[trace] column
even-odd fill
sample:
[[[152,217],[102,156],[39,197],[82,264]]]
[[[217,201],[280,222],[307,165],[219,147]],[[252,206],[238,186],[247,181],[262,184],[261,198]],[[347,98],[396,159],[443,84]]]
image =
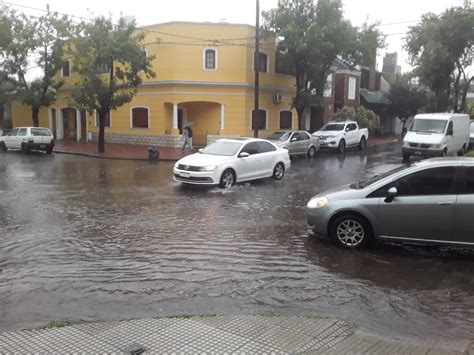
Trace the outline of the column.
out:
[[[223,131],[225,126],[225,109],[224,104],[221,104],[221,108],[220,125],[220,130]]]
[[[173,124],[172,128],[174,129],[178,129],[178,106],[177,104],[173,104]]]
[[[75,112],[76,110],[76,137],[77,141],[80,141],[81,139],[81,117],[80,110],[76,109]]]

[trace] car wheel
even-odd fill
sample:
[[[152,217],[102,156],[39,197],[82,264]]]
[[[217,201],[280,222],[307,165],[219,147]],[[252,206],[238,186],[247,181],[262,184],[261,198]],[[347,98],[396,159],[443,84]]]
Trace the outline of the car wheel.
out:
[[[446,157],[447,155],[447,148],[444,148],[443,152],[442,153],[442,157]]]
[[[338,147],[338,152],[342,154],[345,153],[346,149],[346,144],[345,140],[342,139],[339,144]]]
[[[221,177],[219,186],[222,188],[228,188],[232,187],[235,183],[235,174],[232,169],[228,169],[224,171]]]
[[[366,145],[366,138],[364,137],[362,137],[360,141],[358,146],[358,150],[362,151],[363,150],[365,149]]]
[[[284,163],[278,163],[275,167],[273,173],[273,178],[276,180],[281,180],[283,177],[285,172],[285,168],[283,164]]]
[[[21,145],[21,152],[27,154],[29,151],[25,144],[23,142]]]
[[[465,146],[464,144],[462,148],[457,154],[459,156],[464,156],[466,151]]]
[[[311,146],[308,151],[307,156],[308,154],[308,158],[314,158],[316,155],[316,151],[315,147]]]
[[[410,154],[404,153],[403,154],[403,160],[404,160],[408,161],[410,158]]]
[[[1,141],[0,148],[3,152],[6,152],[8,149],[3,141],[2,143]]]
[[[52,154],[53,150],[53,148],[47,148],[46,150],[46,154]]]
[[[363,218],[355,214],[345,214],[336,218],[332,223],[329,231],[331,236],[339,246],[350,249],[359,249],[365,247],[373,237],[372,229],[368,222]]]

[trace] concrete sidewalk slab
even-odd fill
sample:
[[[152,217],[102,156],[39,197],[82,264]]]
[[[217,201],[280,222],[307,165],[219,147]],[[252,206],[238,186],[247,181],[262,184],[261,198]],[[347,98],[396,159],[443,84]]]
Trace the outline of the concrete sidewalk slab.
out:
[[[17,331],[0,334],[0,353],[103,353],[126,354],[138,353],[142,350],[149,354],[177,353],[182,354],[210,353],[221,354],[237,353],[280,354],[297,353],[320,354],[359,354],[368,353],[399,354],[403,353],[430,354],[434,353],[467,354],[473,349],[469,341],[442,342],[438,340],[418,341],[406,341],[386,339],[359,331],[348,322],[337,319],[291,316],[194,316],[190,317],[148,319],[95,323],[85,323],[59,328]]]

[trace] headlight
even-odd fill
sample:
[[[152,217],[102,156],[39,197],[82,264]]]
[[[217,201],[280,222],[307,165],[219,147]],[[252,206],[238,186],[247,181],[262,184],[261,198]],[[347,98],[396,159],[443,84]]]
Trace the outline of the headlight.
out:
[[[177,163],[175,163],[174,168],[177,169],[178,169],[179,164]]]
[[[434,144],[430,146],[432,147],[431,148],[437,149],[441,148],[441,144]]]
[[[206,166],[200,167],[199,171],[204,172],[210,172],[215,170],[216,168],[216,166],[214,165],[212,166]]]
[[[328,203],[328,198],[324,196],[323,197],[319,197],[311,199],[308,203],[307,206],[309,208],[320,208],[325,207]]]
[[[403,146],[407,147],[408,145],[409,147],[409,142],[405,141],[403,141]]]

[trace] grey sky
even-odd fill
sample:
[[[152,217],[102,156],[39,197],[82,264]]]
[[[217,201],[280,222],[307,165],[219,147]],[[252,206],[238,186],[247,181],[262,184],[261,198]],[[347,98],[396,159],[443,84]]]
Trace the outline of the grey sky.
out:
[[[54,0],[5,0],[5,2],[39,8],[45,8],[46,4],[50,4],[51,9],[56,11],[84,17],[90,17],[91,13],[107,15],[111,14],[114,18],[118,18],[120,14],[135,16],[139,26],[171,21],[177,21],[218,22],[222,20],[233,23],[240,23],[255,24],[255,0],[156,0],[152,3],[148,0],[125,0],[103,1],[84,0],[76,1]],[[420,20],[422,14],[429,12],[439,13],[448,7],[462,5],[463,0],[400,0],[396,1],[380,0],[343,0],[345,16],[355,25],[361,25],[367,18],[371,21],[380,20],[382,24],[381,29],[387,36],[387,48],[380,51],[377,64],[381,70],[383,53],[398,51],[398,64],[402,66],[402,71],[406,71],[411,68],[406,62],[407,56],[402,49],[405,34],[409,27],[417,22],[394,24],[395,23]],[[260,0],[260,6],[263,11],[276,6],[278,0]],[[38,14],[38,12],[17,7],[25,12]]]

